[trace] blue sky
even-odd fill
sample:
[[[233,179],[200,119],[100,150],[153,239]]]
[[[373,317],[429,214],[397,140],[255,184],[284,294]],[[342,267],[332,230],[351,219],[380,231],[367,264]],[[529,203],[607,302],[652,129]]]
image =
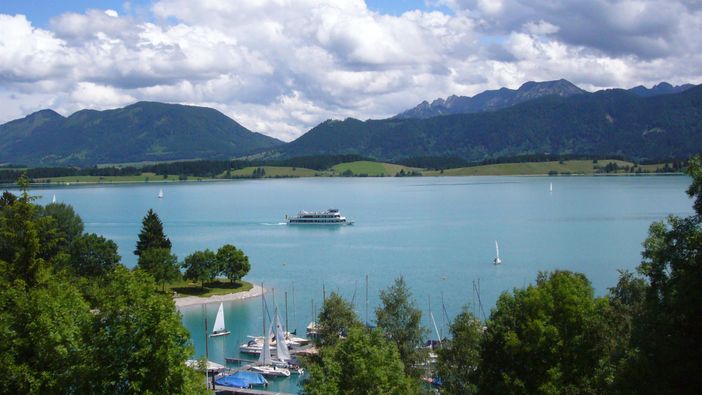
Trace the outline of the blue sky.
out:
[[[588,91],[616,87],[651,86],[664,80],[674,84],[702,82],[702,5],[691,0],[570,0],[550,1],[498,0],[315,0],[238,0],[205,2],[194,0],[66,0],[62,1],[0,0],[0,124],[46,107],[67,115],[84,108],[110,109],[145,100],[208,106],[221,111],[250,129],[290,141],[326,119],[389,117],[427,100],[454,95],[471,96],[488,89],[517,88],[525,82],[566,79]],[[426,5],[438,3],[446,5],[437,9]]]

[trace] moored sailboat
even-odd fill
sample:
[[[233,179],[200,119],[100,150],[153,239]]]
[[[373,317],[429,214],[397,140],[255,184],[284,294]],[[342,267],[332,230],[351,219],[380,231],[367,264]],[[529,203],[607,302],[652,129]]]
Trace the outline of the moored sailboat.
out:
[[[224,318],[223,303],[220,304],[218,311],[213,328],[213,330],[209,337],[214,337],[219,336],[228,335],[232,332],[226,330],[225,327]]]

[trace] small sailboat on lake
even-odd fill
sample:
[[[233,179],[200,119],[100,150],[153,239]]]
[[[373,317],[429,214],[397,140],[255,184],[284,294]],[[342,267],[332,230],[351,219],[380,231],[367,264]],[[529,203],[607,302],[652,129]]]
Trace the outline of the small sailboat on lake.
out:
[[[553,185],[551,181],[549,187],[549,192],[551,192],[552,194],[553,190]]]
[[[56,203],[57,202],[56,197],[55,193],[54,195],[53,193],[52,202],[52,203]]]
[[[213,328],[213,330],[209,337],[214,337],[218,336],[229,335],[231,332],[225,329],[224,318],[223,303],[220,304],[218,311]]]
[[[499,246],[497,240],[495,240],[496,256],[493,261],[494,263],[494,265],[500,265],[502,262],[499,256]]]
[[[164,197],[164,194],[162,189],[161,188],[157,196],[160,200],[161,199]]]

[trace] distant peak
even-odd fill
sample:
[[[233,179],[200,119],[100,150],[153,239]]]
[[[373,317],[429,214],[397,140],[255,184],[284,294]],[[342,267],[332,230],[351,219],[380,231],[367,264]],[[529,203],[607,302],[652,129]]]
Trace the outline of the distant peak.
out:
[[[64,118],[62,115],[51,109],[42,109],[26,116],[25,118],[30,118],[39,116],[43,117],[60,118]]]

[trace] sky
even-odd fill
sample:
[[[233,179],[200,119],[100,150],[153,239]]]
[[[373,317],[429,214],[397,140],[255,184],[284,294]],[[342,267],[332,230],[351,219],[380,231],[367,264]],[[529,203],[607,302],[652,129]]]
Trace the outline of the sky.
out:
[[[214,107],[250,129],[290,142],[326,119],[389,117],[425,101],[452,95],[471,96],[488,89],[517,88],[526,81],[546,81],[564,78],[587,90],[652,86],[662,81],[677,84],[702,82],[702,0],[249,0],[27,1],[3,0],[0,4],[0,124],[48,107],[66,116],[85,108],[101,110],[120,107],[142,100],[157,101]]]

